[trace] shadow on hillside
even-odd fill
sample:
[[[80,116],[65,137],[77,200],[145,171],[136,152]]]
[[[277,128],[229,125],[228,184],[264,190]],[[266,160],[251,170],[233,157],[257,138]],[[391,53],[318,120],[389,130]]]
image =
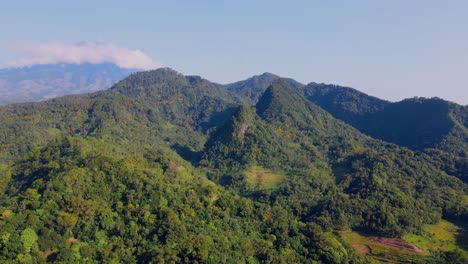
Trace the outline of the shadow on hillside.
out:
[[[239,107],[239,106],[235,105],[237,106],[229,107],[221,111],[217,112],[213,112],[210,118],[206,121],[200,124],[200,128],[204,131],[208,131],[213,129],[214,128],[221,126],[229,120],[229,119],[233,114]]]
[[[171,146],[171,148],[175,150],[177,154],[181,156],[184,159],[188,161],[193,165],[195,165],[200,161],[201,157],[201,152],[199,151],[195,151],[188,147],[177,143]]]
[[[456,236],[456,244],[461,248],[467,251],[468,251],[468,223],[460,221],[456,221],[453,223],[459,227],[458,233]]]

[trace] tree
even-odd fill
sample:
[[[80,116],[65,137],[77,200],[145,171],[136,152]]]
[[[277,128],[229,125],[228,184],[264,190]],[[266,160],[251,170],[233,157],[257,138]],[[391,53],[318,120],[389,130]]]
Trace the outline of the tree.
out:
[[[38,246],[37,243],[38,237],[36,233],[33,229],[29,228],[25,228],[21,233],[21,241],[22,241],[25,253],[27,253],[34,252],[38,250]]]

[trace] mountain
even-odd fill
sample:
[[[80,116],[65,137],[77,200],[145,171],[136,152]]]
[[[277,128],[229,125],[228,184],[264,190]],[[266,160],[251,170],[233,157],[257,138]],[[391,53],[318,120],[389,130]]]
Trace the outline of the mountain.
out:
[[[280,78],[279,76],[269,73],[262,73],[264,74],[254,76],[245,80],[236,82],[229,84],[225,85],[226,89],[231,92],[239,96],[244,99],[247,103],[252,105],[255,104],[263,93],[272,83]],[[288,82],[292,86],[298,88],[302,87],[304,85],[292,79],[281,78]]]
[[[285,82],[280,80],[275,82],[267,89],[254,108],[242,106],[225,125],[218,129],[207,142],[201,163],[214,169],[209,176],[212,180],[236,190],[253,199],[274,201],[275,204],[293,211],[297,217],[303,221],[319,222],[328,228],[346,229],[350,227],[381,235],[392,236],[400,236],[405,233],[417,232],[418,227],[413,224],[419,222],[428,223],[440,217],[452,218],[467,214],[464,200],[465,184],[458,179],[439,169],[430,156],[423,153],[418,154],[406,149],[368,137],[346,124],[333,118],[330,114],[307,100]]]
[[[241,170],[250,162],[256,163],[255,154],[275,169],[283,168],[287,163],[297,163],[313,167],[317,161],[327,162],[315,154],[327,152],[327,143],[330,138],[348,137],[355,138],[358,133],[355,129],[333,118],[330,114],[309,102],[284,80],[278,79],[264,93],[255,107],[241,106],[225,124],[212,134],[205,147],[205,159],[212,161],[215,168],[226,168],[230,171]],[[306,161],[299,161],[305,157]],[[361,139],[367,138],[363,135]],[[217,150],[222,152],[216,154]],[[246,164],[239,161],[246,161]]]
[[[429,263],[463,262],[467,259],[462,244],[452,241],[442,249],[432,244],[419,253],[381,244],[368,255],[360,255],[353,248],[356,242],[345,241],[342,234],[371,234],[376,240],[417,238],[426,241],[439,241],[427,228],[449,220],[461,234],[468,215],[467,184],[455,176],[463,170],[451,154],[435,155],[418,152],[370,137],[335,117],[309,100],[286,79],[279,78],[266,88],[255,105],[245,103],[246,99],[220,85],[196,76],[184,76],[170,69],[159,69],[154,71],[134,73],[107,90],[87,94],[66,96],[42,102],[0,106],[0,261],[5,262],[56,262],[60,263],[113,262],[145,263],[154,262],[195,263],[369,263],[377,260]]]
[[[352,88],[334,85],[320,84],[313,82],[303,87],[303,93],[306,98],[323,108],[333,115],[334,117],[344,121],[354,126],[361,119],[365,120],[366,116],[370,115],[381,110],[392,103],[369,95],[368,95]]]
[[[218,124],[223,121],[224,112],[241,103],[241,100],[226,91],[223,86],[209,81],[197,76],[184,76],[171,69],[164,68],[158,70],[134,74],[123,80],[112,87],[111,92],[146,103],[148,107],[155,107],[155,103],[158,108],[164,109],[161,113],[167,119],[174,123],[181,125],[192,126],[196,126],[205,130]]]
[[[41,101],[65,95],[74,94],[79,94],[97,91],[109,88],[115,83],[137,70],[135,69],[125,69],[113,64],[93,64],[86,63],[82,64],[56,64],[36,65],[28,67],[0,69],[0,105],[23,102],[30,102]]]
[[[370,136],[405,146],[414,150],[422,150],[428,148],[435,148],[464,157],[468,157],[468,107],[460,105],[437,98],[413,98],[394,103],[389,102],[372,97],[350,88],[328,85],[318,85],[313,83],[304,87],[304,95],[310,100],[331,113],[335,117],[344,121]]]
[[[170,69],[159,69],[152,71],[135,73],[114,85],[111,89],[84,95],[72,95],[37,103],[14,104],[0,107],[0,116],[1,130],[0,140],[2,147],[0,151],[0,161],[14,160],[32,149],[33,145],[43,145],[57,137],[78,134],[84,136],[109,137],[115,140],[124,139],[138,146],[137,142],[147,144],[171,143],[186,144],[193,148],[199,148],[203,145],[205,134],[209,128],[224,122],[239,104],[241,100],[228,93],[222,86],[194,76],[184,76]]]
[[[430,148],[440,149],[460,157],[468,157],[468,117],[468,106],[463,106],[437,98],[413,98],[394,103],[368,95],[352,88],[333,85],[314,83],[304,85],[287,78],[288,83],[312,102],[329,112],[335,117],[351,125],[366,134],[379,139],[407,147],[414,150],[422,150]],[[252,77],[246,80],[226,85],[226,89],[241,97],[248,103],[255,104],[262,93],[276,80],[281,77],[267,73],[261,75]]]

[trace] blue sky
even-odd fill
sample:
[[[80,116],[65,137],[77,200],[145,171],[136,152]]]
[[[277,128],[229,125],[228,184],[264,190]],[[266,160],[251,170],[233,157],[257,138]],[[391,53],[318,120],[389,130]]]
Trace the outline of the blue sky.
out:
[[[306,83],[313,81],[350,86],[370,94],[393,101],[415,96],[437,96],[468,105],[468,1],[402,1],[398,0],[386,1],[241,1],[46,1],[3,1],[0,13],[0,66],[18,57],[11,49],[22,43],[59,43],[72,44],[81,41],[99,41],[113,44],[133,50],[138,49],[164,66],[173,68],[185,74],[195,74],[216,82],[225,83],[242,79],[265,72],[270,72]]]

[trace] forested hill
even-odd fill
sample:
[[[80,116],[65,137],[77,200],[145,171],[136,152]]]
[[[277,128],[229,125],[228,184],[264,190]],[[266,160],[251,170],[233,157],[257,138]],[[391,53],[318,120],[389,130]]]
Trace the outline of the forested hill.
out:
[[[435,148],[464,157],[468,157],[468,107],[459,105],[437,98],[414,98],[392,103],[369,96],[351,89],[337,86],[322,86],[315,84],[309,84],[304,89],[304,93],[307,98],[331,113],[336,117],[352,125],[365,133],[374,137],[408,147],[415,150],[422,150],[426,148]]]
[[[416,150],[423,150],[427,148],[439,149],[461,157],[468,157],[468,106],[462,106],[437,98],[413,98],[394,103],[371,96],[348,87],[315,83],[311,83],[305,86],[289,79],[288,82],[309,100],[323,108],[337,118],[353,126],[362,132],[373,137],[397,144]],[[264,74],[226,86],[228,90],[233,91],[253,105],[270,84],[280,77],[270,74]]]
[[[254,106],[247,104],[243,96],[200,77],[182,75],[168,68],[133,74],[108,90],[84,95],[69,96],[39,103],[18,104],[0,107],[0,262],[31,262],[86,263],[91,262],[172,263],[371,263],[376,260],[429,263],[466,262],[468,254],[462,244],[451,241],[449,246],[441,248],[431,245],[419,254],[398,249],[360,256],[343,237],[342,232],[360,231],[364,234],[397,238],[416,237],[430,241],[439,241],[437,236],[426,231],[428,227],[447,221],[466,223],[468,216],[467,184],[463,182],[463,164],[448,153],[432,154],[417,152],[367,136],[310,101],[290,80],[278,78],[267,87]]]
[[[465,185],[459,180],[440,171],[428,155],[414,153],[404,148],[369,138],[351,127],[335,119],[331,115],[307,100],[285,82],[279,81],[270,86],[253,109],[245,106],[241,107],[225,125],[208,141],[202,163],[217,169],[212,176],[212,180],[223,182],[255,197],[272,194],[272,200],[285,202],[284,207],[292,207],[297,212],[303,212],[304,219],[319,217],[323,213],[332,218],[320,220],[332,225],[355,226],[372,232],[395,236],[418,229],[413,223],[430,221],[449,199],[452,205],[443,209],[439,217],[468,217],[464,202],[455,206],[463,196]],[[249,178],[261,168],[276,175],[278,192],[262,188],[262,179]],[[449,189],[458,189],[460,196],[451,197],[449,193],[433,187],[444,185],[445,180],[453,183]],[[315,197],[314,193],[319,193],[340,196],[333,198]],[[401,195],[405,196],[406,203],[398,203]],[[386,211],[381,211],[382,201],[385,201]],[[379,225],[375,225],[370,219],[379,219]],[[441,200],[432,199],[440,194]],[[407,222],[407,217],[414,219]],[[332,206],[330,199],[335,201]]]
[[[380,111],[392,103],[369,95],[349,87],[344,87],[335,85],[331,85],[314,83],[310,83],[303,89],[303,93],[306,98],[320,106],[324,109],[331,113],[334,117],[344,121],[354,126],[361,120],[363,120],[368,116]]]
[[[223,122],[227,112],[231,110],[231,108],[240,104],[241,100],[232,94],[226,91],[223,86],[209,81],[198,76],[184,76],[169,68],[162,69],[134,74],[119,82],[109,90],[109,94],[117,94],[134,99],[148,107],[153,108],[157,108],[160,114],[166,119],[174,123],[203,130],[216,126]]]
[[[264,74],[254,76],[245,80],[240,81],[233,83],[225,85],[226,89],[230,91],[244,99],[248,103],[254,105],[258,100],[267,88],[275,81],[281,78],[289,83],[292,87],[300,88],[304,86],[304,85],[292,79],[286,79],[270,73],[262,73]]]
[[[132,145],[138,145],[137,142],[148,142],[174,144],[185,144],[188,140],[190,147],[199,148],[203,144],[205,131],[223,122],[239,104],[240,100],[226,92],[221,86],[207,81],[198,77],[183,76],[170,69],[160,69],[154,71],[137,73],[116,84],[112,89],[91,94],[67,96],[39,103],[28,103],[11,105],[0,107],[0,143],[2,147],[0,155],[0,160],[4,162],[14,160],[30,150],[36,145],[43,145],[58,136],[75,135],[105,137],[114,140],[134,141]]]

